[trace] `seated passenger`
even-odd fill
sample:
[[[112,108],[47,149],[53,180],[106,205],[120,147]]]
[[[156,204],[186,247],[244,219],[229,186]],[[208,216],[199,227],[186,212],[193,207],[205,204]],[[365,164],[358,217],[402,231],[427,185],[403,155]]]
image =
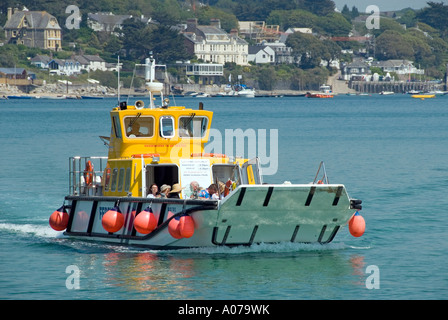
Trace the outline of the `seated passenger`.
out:
[[[160,189],[160,192],[161,198],[167,198],[168,193],[170,192],[171,188],[169,185],[163,184]]]
[[[219,197],[217,194],[218,192],[218,188],[216,184],[211,184],[209,187],[204,190],[201,190],[199,193],[199,198],[206,199],[212,199],[216,200],[220,198]]]
[[[183,188],[182,189],[180,184],[175,184],[172,186],[172,190],[169,192],[167,197],[170,198],[175,198],[180,199],[180,195],[179,195]]]
[[[158,187],[155,183],[150,186],[149,193],[148,192],[147,198],[160,198],[161,196],[158,191]]]
[[[190,190],[189,190],[191,194],[190,197],[192,199],[197,199],[199,197],[199,193],[201,188],[198,182],[196,181],[192,181],[190,184]]]

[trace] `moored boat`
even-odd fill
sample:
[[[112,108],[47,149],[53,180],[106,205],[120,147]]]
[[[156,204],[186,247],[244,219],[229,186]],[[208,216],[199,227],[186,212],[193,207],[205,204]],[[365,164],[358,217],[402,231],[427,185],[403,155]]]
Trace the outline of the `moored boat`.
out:
[[[412,98],[422,99],[422,100],[431,98],[435,98],[435,94],[416,94],[412,95]]]
[[[111,127],[110,137],[101,137],[109,146],[108,157],[71,157],[69,161],[69,194],[65,197],[63,205],[50,216],[50,225],[56,230],[63,231],[67,237],[84,240],[103,241],[121,245],[165,249],[218,246],[250,245],[254,243],[276,243],[285,241],[309,243],[329,243],[347,223],[350,233],[357,237],[364,233],[364,219],[355,213],[361,209],[361,201],[350,198],[343,184],[330,184],[322,162],[313,183],[299,184],[264,184],[259,159],[234,158],[224,154],[206,153],[204,147],[210,135],[213,113],[199,104],[198,110],[179,106],[169,106],[169,101],[163,97],[163,84],[154,80],[156,63],[153,59],[147,59],[145,66],[150,102],[147,108],[141,100],[132,105],[122,102],[110,111]],[[179,198],[151,197],[150,188],[154,183],[162,189],[171,184],[179,194]],[[208,188],[211,197],[203,197],[198,185]],[[155,106],[153,94],[161,95],[161,105]],[[212,192],[213,183],[219,186],[217,192]],[[317,180],[318,174],[322,174],[322,179]]]
[[[308,92],[307,92],[305,96],[309,98],[332,98],[334,97],[334,93],[332,91],[330,86],[323,84],[325,85],[320,86],[319,91],[318,93]]]

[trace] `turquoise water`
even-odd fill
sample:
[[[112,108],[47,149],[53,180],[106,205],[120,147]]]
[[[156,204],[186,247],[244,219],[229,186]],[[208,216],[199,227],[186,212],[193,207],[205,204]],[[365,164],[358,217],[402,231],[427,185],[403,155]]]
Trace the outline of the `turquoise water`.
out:
[[[324,160],[330,182],[345,184],[351,197],[362,199],[367,228],[363,238],[353,238],[345,227],[330,245],[281,244],[271,245],[261,244],[246,248],[197,249],[176,251],[149,251],[66,239],[48,226],[49,215],[61,205],[68,190],[68,160],[70,156],[107,155],[107,149],[98,137],[110,133],[109,112],[116,100],[0,100],[0,299],[237,299],[291,300],[296,299],[448,299],[448,243],[447,239],[448,211],[448,96],[420,101],[406,95],[378,96],[338,96],[333,99],[279,98],[238,99],[234,98],[204,98],[205,108],[215,112],[213,126],[223,132],[227,129],[278,129],[279,166],[275,175],[265,177],[265,181],[279,183],[286,180],[296,183],[307,183],[313,180],[320,161]],[[70,290],[66,284],[71,274],[65,270],[74,265],[80,272],[78,287]],[[200,100],[196,98],[176,98],[177,104],[196,108]]]

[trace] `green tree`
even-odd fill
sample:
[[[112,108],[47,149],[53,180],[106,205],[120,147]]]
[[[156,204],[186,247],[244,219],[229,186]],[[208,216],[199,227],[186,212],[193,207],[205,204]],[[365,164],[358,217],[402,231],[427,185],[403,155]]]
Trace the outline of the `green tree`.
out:
[[[207,25],[210,23],[210,19],[214,19],[215,18],[220,19],[221,28],[228,32],[232,29],[238,29],[238,21],[235,15],[231,13],[226,12],[220,9],[207,6],[205,6],[200,8],[197,12],[198,20],[199,25]]]
[[[448,37],[448,5],[444,5],[443,2],[439,3],[433,2],[431,1],[427,3],[429,7],[426,7],[417,13],[417,18],[418,20],[427,24],[441,31],[442,37]]]
[[[286,45],[292,47],[294,56],[300,67],[307,69],[314,68],[319,66],[322,58],[325,53],[325,48],[319,39],[309,34],[303,34],[298,32],[288,36],[288,41],[287,39]]]
[[[389,30],[382,33],[376,40],[376,48],[377,56],[380,60],[397,59],[412,59],[414,58],[412,46],[407,42],[405,38],[402,34],[392,30]]]
[[[269,90],[269,91],[273,90],[275,85],[277,81],[277,77],[276,75],[275,68],[272,66],[265,66],[260,70],[259,70],[257,75],[258,77],[258,83],[259,89],[264,90]]]
[[[335,11],[335,3],[331,0],[302,0],[302,8],[311,12],[319,16],[325,16]]]

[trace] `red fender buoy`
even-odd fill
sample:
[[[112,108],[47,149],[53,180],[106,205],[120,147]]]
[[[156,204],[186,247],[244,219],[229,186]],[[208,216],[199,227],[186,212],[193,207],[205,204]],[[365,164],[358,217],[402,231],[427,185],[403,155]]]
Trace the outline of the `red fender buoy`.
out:
[[[352,236],[356,237],[360,237],[364,234],[365,230],[365,226],[366,226],[364,218],[358,213],[360,212],[356,212],[349,221],[349,230]]]
[[[137,232],[144,234],[148,234],[152,232],[157,226],[157,220],[154,215],[151,208],[147,207],[147,208],[139,213],[136,217],[134,221],[134,228],[135,228]]]
[[[168,230],[171,236],[176,239],[181,239],[182,237],[180,233],[179,224],[180,223],[179,218],[172,218],[168,225]],[[169,211],[168,216],[172,215],[171,211],[170,213]]]
[[[115,206],[114,208],[107,211],[104,215],[102,219],[102,225],[104,229],[108,232],[113,233],[118,231],[123,227],[124,223],[124,217],[120,210],[118,206]]]
[[[181,236],[185,238],[189,238],[193,236],[194,232],[194,221],[192,217],[190,216],[182,216],[179,220],[179,226],[178,226],[180,233]]]
[[[63,205],[62,207],[53,212],[49,219],[49,223],[51,227],[52,228],[57,231],[62,231],[66,229],[68,224],[69,218],[69,216],[64,207]]]

